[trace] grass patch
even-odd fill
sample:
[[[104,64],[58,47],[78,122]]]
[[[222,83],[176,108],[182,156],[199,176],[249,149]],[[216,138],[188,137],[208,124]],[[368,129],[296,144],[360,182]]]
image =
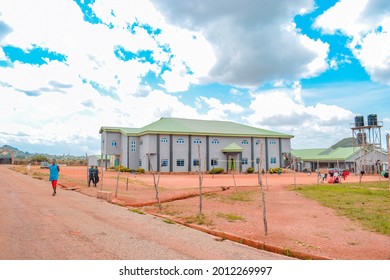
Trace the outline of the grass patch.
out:
[[[298,188],[296,191],[308,198],[319,201],[322,205],[336,210],[338,214],[360,222],[364,228],[375,231],[382,234],[390,235],[390,193],[388,190],[388,182],[371,182],[369,183],[355,184],[325,185],[312,185]],[[383,187],[387,184],[387,188]]]
[[[236,191],[238,192],[233,192],[232,194],[228,196],[228,199],[235,201],[237,201],[248,202],[253,201],[254,197],[254,191]]]
[[[218,199],[221,197],[216,193],[207,193],[202,196],[209,199]]]
[[[173,222],[173,221],[168,219],[164,219],[163,222],[169,224],[175,224],[175,222]]]
[[[226,214],[224,213],[217,213],[217,216],[225,219],[229,221],[230,222],[240,221],[244,221],[246,220],[242,217],[238,215],[231,213]]]
[[[203,214],[202,215],[196,214],[197,215],[188,216],[184,218],[185,222],[185,223],[192,224],[205,225],[209,226],[212,225],[212,221]]]
[[[139,209],[135,208],[130,208],[132,209],[127,209],[130,211],[138,214],[145,215],[145,213]]]
[[[283,248],[283,255],[290,257],[294,256],[293,255],[290,249],[291,248]]]

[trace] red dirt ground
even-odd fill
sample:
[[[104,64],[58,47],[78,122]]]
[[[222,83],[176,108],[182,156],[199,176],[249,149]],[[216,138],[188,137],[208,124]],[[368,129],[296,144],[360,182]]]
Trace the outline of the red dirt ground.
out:
[[[297,186],[317,183],[317,178],[314,173],[310,176],[298,172],[295,176],[291,174],[271,175],[263,176],[263,183],[265,190],[268,227],[268,236],[264,234],[262,201],[257,174],[235,174],[234,178],[230,174],[216,175],[204,175],[203,181],[202,212],[205,216],[204,224],[200,226],[192,224],[193,227],[218,235],[222,238],[229,238],[249,245],[287,254],[292,254],[300,258],[326,259],[369,260],[367,259],[385,260],[390,259],[390,237],[363,229],[359,223],[337,215],[334,210],[321,206],[318,202],[306,199],[293,190],[295,181]],[[168,175],[162,174],[159,181],[159,193],[162,204],[162,210],[158,210],[152,175],[120,173],[118,184],[118,190],[116,191],[118,173],[113,171],[106,171],[100,181],[97,188],[87,187],[87,167],[65,167],[61,168],[59,183],[65,188],[72,189],[91,196],[96,196],[97,190],[111,191],[114,198],[112,202],[129,207],[139,207],[142,211],[161,216],[186,224],[199,213],[199,177],[195,175]],[[228,198],[236,192],[248,192],[250,201],[234,201]],[[31,171],[34,177],[47,178],[48,171],[33,167]],[[381,179],[377,176],[364,176],[362,181],[377,181]],[[359,178],[351,174],[346,181],[351,182],[359,182]],[[229,214],[236,216],[239,220],[231,221],[225,216]]]

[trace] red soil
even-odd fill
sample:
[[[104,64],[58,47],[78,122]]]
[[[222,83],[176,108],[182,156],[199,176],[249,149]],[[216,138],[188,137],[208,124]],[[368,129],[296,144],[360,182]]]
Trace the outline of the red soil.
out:
[[[297,173],[294,180],[294,174],[268,175],[263,177],[263,183],[265,190],[268,227],[268,235],[264,234],[262,199],[257,174],[215,175],[204,175],[203,181],[202,212],[205,216],[204,224],[200,226],[193,226],[225,238],[234,239],[252,246],[259,247],[278,252],[291,253],[298,257],[304,258],[347,259],[353,260],[364,259],[390,259],[390,237],[364,229],[359,223],[338,215],[334,210],[321,206],[318,202],[306,199],[293,190],[295,185],[299,186],[317,183],[317,177],[313,173],[310,177],[306,174]],[[156,196],[152,175],[121,173],[119,177],[117,190],[117,172],[107,171],[101,177],[97,188],[87,187],[87,167],[61,167],[59,184],[66,188],[74,189],[85,194],[96,197],[97,190],[112,191],[113,203],[131,207],[140,207],[142,211],[161,216],[186,224],[199,213],[199,179],[197,175],[161,175],[159,182],[159,194],[162,205],[162,211],[156,205]],[[237,191],[242,192],[249,192],[249,201],[234,201],[226,197]],[[32,173],[39,172],[42,177],[46,178],[48,171],[32,167]],[[364,176],[362,181],[377,181],[381,179],[377,176]],[[359,178],[351,174],[346,181],[351,182],[359,182]],[[229,214],[239,219],[234,221],[227,219]]]

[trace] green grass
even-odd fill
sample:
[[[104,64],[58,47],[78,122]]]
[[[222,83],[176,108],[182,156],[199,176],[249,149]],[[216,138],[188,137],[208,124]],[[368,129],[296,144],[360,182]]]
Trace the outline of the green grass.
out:
[[[233,193],[228,197],[230,200],[237,201],[241,201],[246,202],[253,201],[254,191],[238,191]]]
[[[388,181],[381,182],[359,183],[323,185],[314,185],[301,187],[296,190],[303,195],[308,198],[319,201],[322,205],[336,210],[338,214],[360,222],[364,228],[375,231],[382,234],[390,235],[390,192],[388,188]]]
[[[131,209],[127,209],[130,211],[138,214],[145,215],[145,213],[139,209],[135,208],[129,208]]]
[[[195,214],[195,215],[184,217],[185,223],[192,224],[205,225],[210,226],[208,225],[212,225],[213,221],[211,220],[203,214],[202,215],[198,214]]]
[[[217,216],[225,219],[229,221],[230,222],[240,221],[244,221],[246,220],[242,217],[238,215],[231,213],[226,214],[224,213],[217,213]]]
[[[172,222],[174,221],[167,219],[165,219],[162,221],[168,224],[175,224],[175,222]]]
[[[220,194],[214,193],[205,194],[204,197],[207,199],[219,201],[224,203],[231,204],[235,202],[249,202],[254,201],[257,193],[256,191],[237,191],[225,196]]]

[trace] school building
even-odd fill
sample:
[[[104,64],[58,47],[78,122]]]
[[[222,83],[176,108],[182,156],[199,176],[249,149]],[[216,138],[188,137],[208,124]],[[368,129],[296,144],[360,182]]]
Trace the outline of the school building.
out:
[[[209,171],[214,168],[223,168],[225,172],[232,170],[239,172],[246,172],[249,167],[253,167],[255,171],[278,167],[285,167],[287,159],[291,152],[291,141],[292,135],[285,134],[232,122],[163,117],[159,120],[141,128],[111,127],[102,126],[100,130],[101,138],[101,150],[103,158],[111,157],[112,161],[104,160],[106,170],[111,165],[117,166],[121,165],[134,170],[142,167],[146,171],[157,171],[169,173],[182,172],[197,172],[200,167],[200,171]]]

